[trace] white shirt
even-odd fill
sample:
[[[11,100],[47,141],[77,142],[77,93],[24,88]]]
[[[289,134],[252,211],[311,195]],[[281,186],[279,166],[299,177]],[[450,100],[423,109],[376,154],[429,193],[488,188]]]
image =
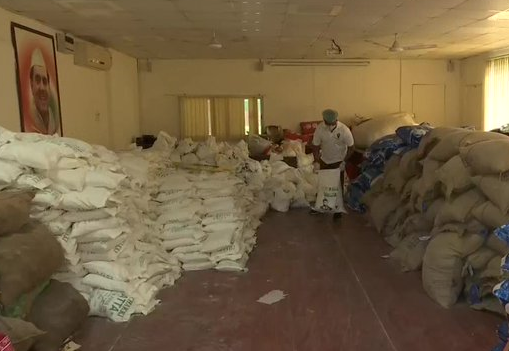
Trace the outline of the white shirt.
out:
[[[335,127],[331,131],[331,128],[323,122],[319,124],[315,131],[312,143],[316,146],[320,146],[321,150],[321,159],[324,163],[329,164],[337,163],[343,161],[344,161],[349,147],[354,145],[353,135],[348,127],[342,123],[338,121]]]

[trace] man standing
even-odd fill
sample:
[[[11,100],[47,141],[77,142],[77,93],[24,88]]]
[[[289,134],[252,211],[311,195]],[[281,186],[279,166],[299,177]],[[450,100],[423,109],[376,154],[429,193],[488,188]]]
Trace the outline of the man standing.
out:
[[[327,109],[322,112],[323,120],[316,129],[314,135],[312,143],[313,144],[314,166],[315,170],[324,169],[341,169],[341,190],[344,183],[344,170],[345,166],[344,162],[349,158],[353,151],[354,140],[350,129],[344,124],[338,121],[338,112],[331,109]],[[341,218],[341,213],[334,213],[334,220]],[[310,213],[315,214],[320,213],[313,209]]]
[[[32,58],[30,72],[30,87],[32,95],[32,98],[30,106],[30,122],[25,130],[27,132],[34,132],[51,135],[59,132],[59,117],[52,108],[51,99],[50,79],[42,53],[39,49],[35,49],[32,55]]]

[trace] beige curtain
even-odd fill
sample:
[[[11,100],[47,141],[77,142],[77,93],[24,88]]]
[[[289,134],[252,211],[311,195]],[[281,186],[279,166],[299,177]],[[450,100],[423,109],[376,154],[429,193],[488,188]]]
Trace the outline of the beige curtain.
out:
[[[192,138],[196,140],[204,139],[210,134],[209,121],[209,98],[180,97],[180,114],[181,136],[183,138]]]
[[[219,140],[238,140],[244,137],[245,133],[245,121],[244,98],[233,98],[221,97],[212,99],[212,114],[211,118],[212,122],[212,134]]]
[[[485,90],[484,123],[484,130],[490,130],[501,127],[503,125],[509,123],[509,57],[504,57],[491,60],[488,61],[485,73]]]
[[[258,116],[259,112],[258,107],[258,99],[256,98],[250,98],[249,101],[249,133],[252,134],[259,134],[260,132],[259,127]]]

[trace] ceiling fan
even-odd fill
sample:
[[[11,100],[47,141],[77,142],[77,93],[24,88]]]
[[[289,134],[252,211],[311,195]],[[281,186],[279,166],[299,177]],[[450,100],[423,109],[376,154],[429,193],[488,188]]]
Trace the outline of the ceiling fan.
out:
[[[365,40],[366,42],[371,43],[375,45],[383,47],[387,49],[392,52],[402,52],[404,51],[415,50],[432,49],[437,47],[437,45],[433,44],[416,45],[408,46],[401,46],[397,39],[397,33],[395,33],[394,36],[394,40],[391,46],[389,46],[373,41],[369,40]]]

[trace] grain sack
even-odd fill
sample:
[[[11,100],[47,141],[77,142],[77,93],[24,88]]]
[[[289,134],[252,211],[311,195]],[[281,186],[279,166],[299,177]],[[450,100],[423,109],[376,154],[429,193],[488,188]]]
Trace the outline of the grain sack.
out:
[[[391,246],[396,247],[399,242],[401,241],[402,237],[402,233],[401,228],[408,214],[408,210],[405,206],[400,206],[395,211],[390,214],[388,219],[382,231],[382,234],[385,238],[386,242],[388,242]]]
[[[408,180],[402,190],[401,189],[400,197],[403,202],[406,200],[408,200],[411,198],[412,190],[414,185],[417,181],[418,179],[417,177],[413,177]]]
[[[501,180],[498,176],[472,176],[472,181],[490,201],[500,209],[502,213],[509,213],[509,182]]]
[[[7,307],[14,303],[20,295],[30,292],[45,281],[62,266],[64,259],[62,248],[58,241],[52,236],[44,226],[36,223],[31,223],[23,228],[21,232],[0,238],[0,301],[3,306]]]
[[[27,223],[29,219],[31,203],[35,193],[28,191],[2,191],[0,194],[0,235],[8,234],[17,231]]]
[[[485,240],[481,235],[469,234],[461,236],[457,233],[442,233],[431,240],[424,256],[422,274],[424,289],[430,297],[442,306],[448,308],[452,306],[457,300],[463,288],[462,272],[463,264],[463,258],[471,254],[480,248]]]
[[[317,199],[314,208],[316,211],[324,213],[347,213],[344,207],[342,189],[340,182],[340,169],[333,169],[331,170],[320,170],[318,173],[318,188]]]
[[[393,170],[397,170],[399,169],[399,165],[401,160],[401,156],[399,155],[393,154],[386,163],[384,167],[384,173],[387,173],[392,171]]]
[[[416,232],[410,234],[403,238],[396,248],[390,253],[390,257],[399,263],[403,272],[419,270],[421,268],[424,255],[429,242],[430,241],[425,239],[426,232]]]
[[[429,159],[423,160],[423,173],[418,185],[416,189],[417,193],[416,200],[417,205],[420,211],[425,211],[426,204],[437,198],[440,194],[440,190],[439,181],[436,172],[442,165],[441,162]]]
[[[394,190],[397,194],[401,194],[406,184],[406,180],[402,175],[399,169],[400,168],[395,168],[384,174],[384,186],[385,190],[390,189]]]
[[[482,247],[473,253],[467,256],[465,263],[464,275],[467,275],[466,269],[468,270],[470,269],[476,272],[481,270],[485,268],[491,259],[497,255],[496,252],[487,247]]]
[[[472,215],[478,220],[489,228],[494,229],[506,224],[509,223],[509,214],[505,214],[501,212],[499,208],[489,201],[486,201],[472,209]]]
[[[422,159],[426,157],[430,152],[438,143],[441,140],[451,133],[456,132],[460,130],[459,128],[443,127],[438,127],[433,129],[424,136],[421,141],[417,150],[417,155],[418,159]]]
[[[95,289],[92,293],[89,300],[90,306],[90,315],[108,318],[115,322],[127,322],[134,313],[135,315],[135,301],[134,297],[125,294],[121,292],[103,290],[99,289]]]
[[[9,318],[5,317],[0,317],[0,333],[8,336],[12,343],[16,351],[29,351],[34,343],[45,333],[36,327],[36,326],[29,322],[24,321],[20,319]]]
[[[364,205],[369,208],[371,207],[374,200],[383,193],[383,181],[379,181],[377,182],[372,184],[372,187],[363,195],[361,200]]]
[[[509,246],[503,241],[493,234],[490,234],[487,239],[486,243],[485,244],[486,247],[501,255],[505,255],[509,254]]]
[[[509,171],[509,157],[506,156],[509,154],[509,138],[505,139],[481,142],[470,146],[460,148],[460,154],[463,161],[474,175],[499,175],[508,171]]]
[[[430,232],[433,226],[433,222],[428,220],[425,215],[420,213],[416,213],[411,215],[406,218],[401,228],[403,236],[409,235],[413,233],[417,233]]]
[[[484,196],[475,188],[453,198],[449,201],[445,203],[436,217],[435,222],[435,226],[440,226],[449,223],[455,223],[453,222],[463,223],[467,220],[472,210],[477,206],[485,201]]]
[[[445,195],[448,200],[451,197],[452,193],[461,193],[473,187],[472,181],[469,173],[467,169],[464,165],[462,159],[457,155],[453,157],[442,166],[436,172],[438,180],[445,186]]]
[[[381,138],[395,133],[396,129],[402,126],[415,125],[414,115],[409,113],[401,112],[377,118],[371,119],[358,125],[352,127],[352,132],[355,142],[355,146],[360,149],[367,149],[376,141]]]
[[[50,284],[36,299],[27,320],[32,323],[40,329],[47,333],[40,337],[35,343],[32,349],[34,351],[51,351],[58,350],[69,337],[78,329],[88,316],[89,308],[88,303],[79,292],[74,289],[70,284],[60,282],[53,280]]]
[[[402,176],[406,179],[408,179],[418,175],[422,170],[422,168],[418,161],[417,154],[417,149],[413,149],[402,155],[399,165],[399,169]]]
[[[507,136],[503,134],[494,132],[474,131],[472,131],[472,132],[468,134],[462,139],[460,143],[460,147],[466,147],[482,142],[486,141],[503,139],[507,140]]]
[[[486,266],[483,270],[480,275],[480,278],[484,279],[485,278],[497,278],[498,281],[500,281],[500,277],[502,277],[501,262],[503,258],[501,255],[496,255],[491,259],[490,259]]]
[[[429,221],[429,222],[434,223],[437,216],[441,211],[446,202],[444,199],[440,198],[434,201],[429,205],[424,213],[425,218]]]
[[[390,216],[400,205],[400,201],[399,197],[396,193],[392,191],[388,191],[383,193],[379,196],[375,198],[372,205],[369,209],[370,215],[376,229],[381,232]]]
[[[459,154],[459,150],[461,141],[472,132],[467,130],[458,130],[458,131],[450,133],[444,138],[437,143],[433,149],[429,152],[428,157],[438,161],[445,162],[449,160],[453,157]]]
[[[432,231],[430,235],[435,236],[444,232],[454,232],[462,235],[466,233],[478,234],[480,235],[487,236],[489,232],[486,226],[485,226],[480,222],[474,218],[470,218],[467,222],[463,223],[452,222],[444,224],[440,226],[435,226]]]

